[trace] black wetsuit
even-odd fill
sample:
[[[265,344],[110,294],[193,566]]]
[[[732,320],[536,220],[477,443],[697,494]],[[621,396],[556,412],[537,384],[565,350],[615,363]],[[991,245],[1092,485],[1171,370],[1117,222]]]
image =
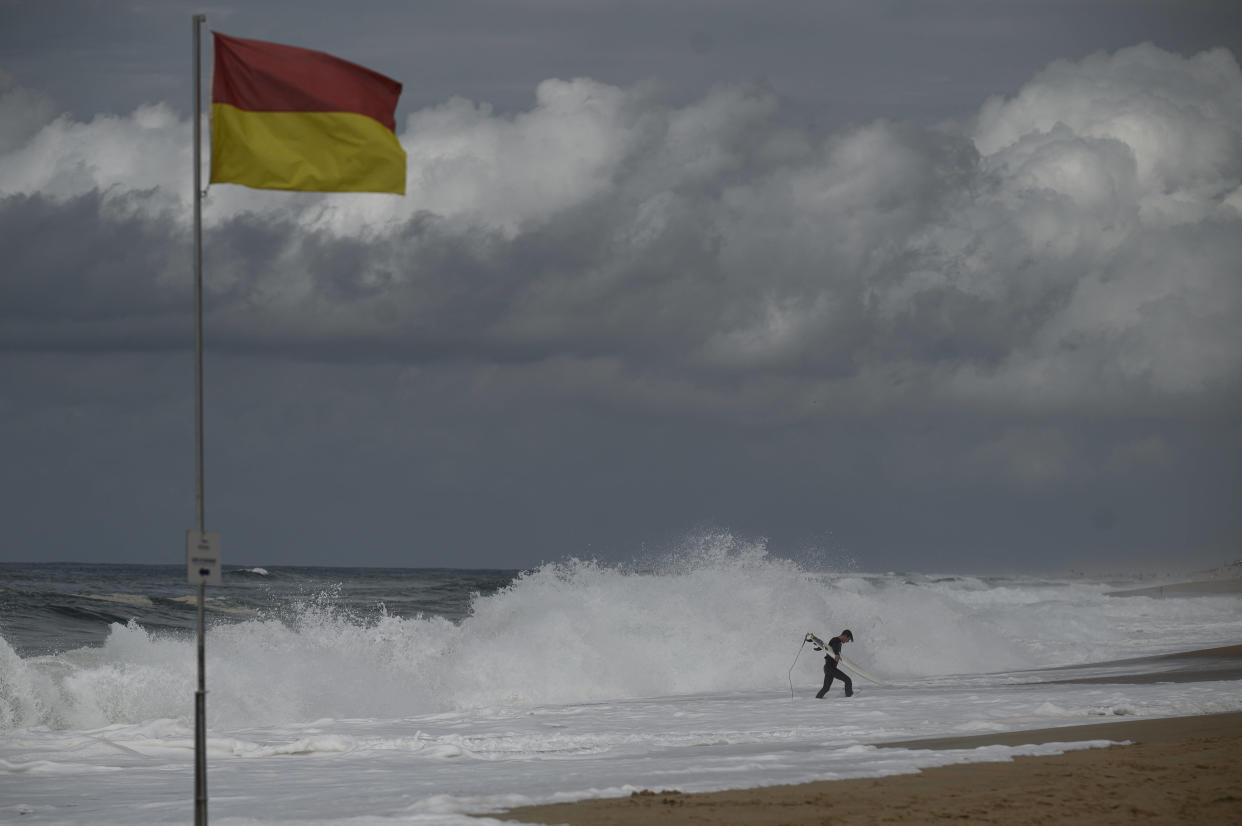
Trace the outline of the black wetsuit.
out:
[[[840,637],[833,637],[827,643],[831,651],[826,655],[824,668],[825,680],[822,688],[815,697],[822,699],[829,689],[834,679],[840,679],[845,686],[845,696],[849,697],[853,694],[852,681],[850,677],[838,668],[836,657],[840,655],[842,643]]]

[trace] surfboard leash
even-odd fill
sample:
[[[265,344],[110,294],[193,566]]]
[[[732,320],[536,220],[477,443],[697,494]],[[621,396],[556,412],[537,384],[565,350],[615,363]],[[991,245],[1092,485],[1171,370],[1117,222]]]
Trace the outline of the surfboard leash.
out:
[[[789,682],[792,697],[796,696],[792,682],[792,671],[796,665],[798,659],[807,642],[813,642],[815,645],[815,650],[822,650],[824,645],[822,641],[812,633],[808,632],[804,637],[789,671],[787,675]]]

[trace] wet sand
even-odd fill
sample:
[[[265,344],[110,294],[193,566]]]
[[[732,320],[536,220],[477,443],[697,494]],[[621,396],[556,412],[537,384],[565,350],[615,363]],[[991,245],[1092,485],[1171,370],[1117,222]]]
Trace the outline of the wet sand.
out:
[[[850,826],[854,824],[925,824],[951,820],[1007,826],[1022,824],[1194,824],[1201,826],[1242,823],[1242,712],[1162,719],[1120,721],[1027,731],[885,743],[888,748],[972,749],[986,746],[1105,740],[1130,744],[1035,757],[1018,757],[1009,762],[966,764],[927,769],[915,774],[697,794],[667,790],[639,792],[627,797],[517,808],[491,816],[510,821],[577,826],[651,826],[655,824],[714,824],[722,826]],[[1193,671],[1197,660],[1242,659],[1242,645],[1176,655]],[[1170,677],[1166,673],[1134,676],[1154,680]]]
[[[1215,579],[1176,583],[1110,592],[1105,595],[1112,597],[1126,597],[1143,596],[1156,598],[1198,596],[1210,596],[1242,593],[1242,579]]]
[[[1126,672],[1083,677],[1070,677],[1046,681],[1055,684],[1082,683],[1112,684],[1134,684],[1164,682],[1189,682],[1223,680],[1242,680],[1242,645],[1237,645],[1104,663],[1093,664],[1097,666],[1121,666],[1127,668]],[[1046,671],[1072,673],[1083,666],[1070,666]]]
[[[1021,757],[1005,763],[977,763],[927,769],[917,774],[871,779],[830,781],[703,794],[640,792],[629,797],[519,808],[492,817],[523,822],[577,826],[650,826],[654,824],[718,824],[722,826],[849,826],[856,824],[926,824],[949,820],[985,824],[1169,824],[1194,823],[1198,826],[1242,823],[1242,713],[1121,722],[1002,735],[925,741],[907,747],[972,748],[983,745],[1104,739],[1134,743],[1049,756]]]

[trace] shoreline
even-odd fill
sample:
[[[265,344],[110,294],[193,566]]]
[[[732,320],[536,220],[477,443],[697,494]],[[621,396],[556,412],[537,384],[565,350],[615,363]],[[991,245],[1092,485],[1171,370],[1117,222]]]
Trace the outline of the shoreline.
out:
[[[521,807],[486,816],[506,821],[577,826],[641,826],[695,822],[735,826],[810,826],[885,823],[921,824],[949,818],[1009,826],[1033,823],[1131,823],[1135,821],[1217,823],[1242,822],[1242,792],[1237,789],[1242,772],[1242,712],[1181,717],[1117,721],[1044,729],[876,744],[884,748],[972,749],[987,746],[1111,740],[1122,744],[1042,756],[1017,757],[1004,762],[967,763],[926,769],[911,774],[687,794],[676,791],[641,791],[625,797]]]
[[[1154,598],[1177,597],[1212,596],[1242,593],[1242,578],[1222,578],[1172,583],[1106,592],[1104,596],[1121,598],[1130,597],[1149,597]]]
[[[1071,674],[1078,670],[1090,668],[1104,668],[1121,666],[1138,668],[1142,670],[1082,677],[1070,677],[1048,680],[1047,684],[1135,684],[1169,682],[1191,682],[1242,679],[1242,644],[1204,649],[1200,649],[1099,663],[1089,663],[1048,669],[1047,673],[1060,672]]]

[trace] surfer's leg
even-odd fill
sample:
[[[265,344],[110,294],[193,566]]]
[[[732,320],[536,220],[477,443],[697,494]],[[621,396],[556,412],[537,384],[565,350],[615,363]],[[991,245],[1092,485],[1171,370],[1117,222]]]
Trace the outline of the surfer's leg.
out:
[[[827,664],[824,666],[825,676],[825,680],[823,686],[816,696],[817,699],[822,699],[829,690],[833,680],[835,670],[831,665]]]
[[[835,663],[827,663],[825,666],[825,682],[823,687],[816,698],[822,698],[828,691],[834,679],[840,679],[844,686],[846,697],[850,697],[853,693],[852,682],[851,678],[837,667]]]

